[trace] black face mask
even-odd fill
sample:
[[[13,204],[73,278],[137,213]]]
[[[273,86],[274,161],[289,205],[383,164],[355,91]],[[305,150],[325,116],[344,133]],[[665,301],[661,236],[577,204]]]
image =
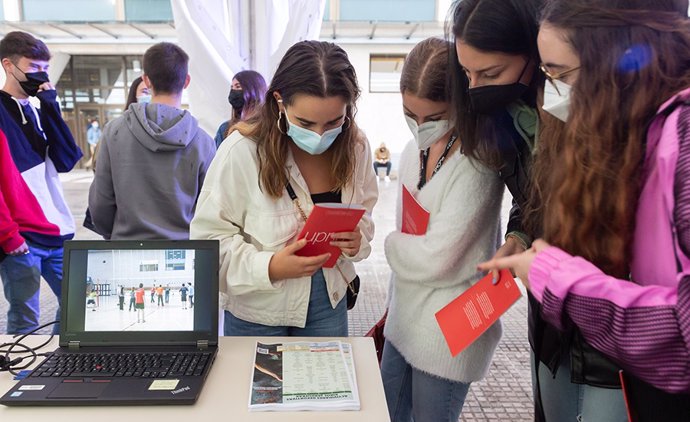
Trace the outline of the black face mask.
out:
[[[45,72],[31,72],[27,73],[23,72],[27,80],[25,81],[21,81],[17,79],[21,87],[27,95],[32,96],[36,96],[41,85],[49,81],[49,75]]]
[[[244,106],[245,102],[244,101],[244,95],[243,90],[236,90],[234,89],[229,92],[228,100],[232,107],[236,110],[241,110]]]
[[[529,87],[529,86],[519,82],[522,77],[529,64],[529,60],[518,78],[518,82],[502,85],[487,85],[469,89],[469,95],[472,108],[473,111],[480,114],[490,114],[499,109],[504,108],[511,103],[519,99]]]

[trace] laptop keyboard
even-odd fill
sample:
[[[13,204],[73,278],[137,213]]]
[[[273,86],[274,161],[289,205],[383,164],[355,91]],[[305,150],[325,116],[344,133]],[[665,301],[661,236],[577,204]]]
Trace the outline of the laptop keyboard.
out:
[[[125,353],[91,354],[87,353],[51,355],[38,367],[31,373],[30,377],[132,377],[155,378],[166,378],[186,376],[200,376],[210,361],[213,353],[207,352],[187,352],[183,353]]]

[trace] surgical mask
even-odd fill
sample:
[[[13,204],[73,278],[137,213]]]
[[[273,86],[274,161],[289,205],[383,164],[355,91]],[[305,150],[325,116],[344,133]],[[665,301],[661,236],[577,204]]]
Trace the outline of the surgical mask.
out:
[[[145,94],[136,97],[137,101],[137,103],[150,103],[152,98],[153,97],[149,94]]]
[[[99,128],[99,123],[97,122],[93,122],[92,125],[92,127],[97,128]]]
[[[26,81],[21,81],[13,74],[16,79],[21,87],[28,96],[36,96],[41,85],[49,81],[49,75],[45,72],[22,72],[15,64],[15,67],[23,73],[27,79]]]
[[[450,129],[450,125],[448,120],[442,120],[426,122],[419,126],[416,121],[409,116],[405,116],[408,127],[409,127],[420,150],[425,150],[427,149],[447,133]]]
[[[569,114],[571,86],[559,80],[554,80],[553,83],[546,82],[544,90],[544,99],[543,110],[564,122],[568,121]],[[553,84],[557,85],[558,91],[556,89]]]
[[[243,90],[236,90],[234,89],[229,92],[228,100],[232,107],[236,110],[241,110],[244,106],[245,103]]]
[[[333,143],[342,131],[343,125],[337,127],[326,131],[321,135],[315,132],[293,124],[290,122],[286,112],[284,114],[289,126],[288,129],[287,134],[300,149],[312,155],[319,155],[326,151]]]
[[[520,82],[530,62],[528,61],[517,80],[517,82],[511,84],[497,85],[485,85],[474,88],[470,88],[468,92],[470,99],[471,106],[473,111],[480,114],[491,114],[500,109],[503,109],[511,103],[517,101],[525,92],[529,86]]]

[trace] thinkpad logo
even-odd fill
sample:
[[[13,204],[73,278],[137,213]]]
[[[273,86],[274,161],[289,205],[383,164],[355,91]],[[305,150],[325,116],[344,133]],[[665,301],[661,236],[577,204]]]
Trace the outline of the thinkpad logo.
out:
[[[185,386],[185,387],[175,390],[171,391],[172,395],[187,391],[191,390],[189,386]]]

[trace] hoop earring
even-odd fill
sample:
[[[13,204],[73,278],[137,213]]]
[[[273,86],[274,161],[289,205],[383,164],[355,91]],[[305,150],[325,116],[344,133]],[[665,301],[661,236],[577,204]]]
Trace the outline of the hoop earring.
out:
[[[347,116],[345,116],[346,121],[347,125],[346,127],[344,122],[343,126],[343,130],[345,130],[349,129],[352,125],[351,119]]]
[[[279,111],[279,115],[276,123],[279,131],[281,134],[286,135],[287,133],[281,128],[282,112]]]

